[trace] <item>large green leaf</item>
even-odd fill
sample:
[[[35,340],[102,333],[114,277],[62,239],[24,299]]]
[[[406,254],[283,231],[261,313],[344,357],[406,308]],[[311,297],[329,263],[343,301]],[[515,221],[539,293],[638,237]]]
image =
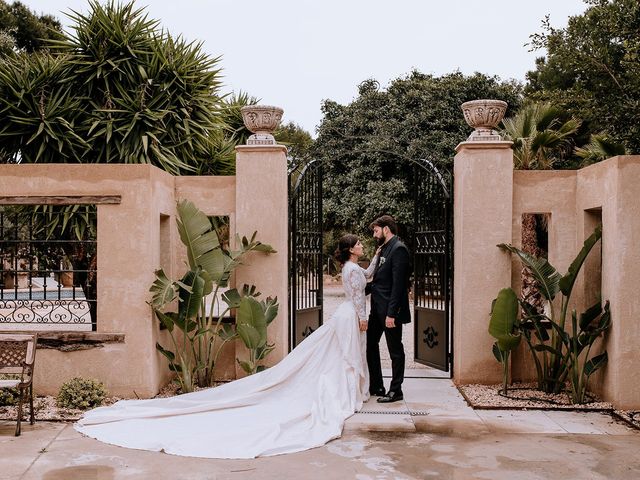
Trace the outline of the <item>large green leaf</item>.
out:
[[[261,303],[264,313],[265,320],[267,325],[268,325],[274,320],[277,315],[279,309],[279,305],[277,299],[277,297],[273,298],[268,297],[266,301],[262,302]]]
[[[590,251],[601,237],[602,235],[602,230],[601,226],[597,226],[593,234],[586,239],[581,250],[570,266],[567,273],[560,279],[559,284],[560,289],[565,296],[570,296],[574,284],[577,276]]]
[[[162,269],[155,271],[156,278],[149,290],[153,294],[152,296],[151,305],[155,308],[161,308],[174,300],[177,295],[174,283],[167,277],[164,271]]]
[[[177,211],[178,215],[177,222],[180,237],[187,250],[188,261],[192,270],[198,266],[202,266],[202,262],[201,257],[208,252],[220,246],[218,238],[208,217],[191,202],[187,200],[180,200],[177,205]],[[203,267],[206,270],[214,277],[214,273]]]
[[[584,374],[588,377],[597,370],[606,364],[608,360],[608,355],[606,351],[599,355],[594,357],[586,362],[584,368]]]
[[[187,272],[178,284],[179,286],[179,314],[182,321],[187,322],[196,317],[200,308],[204,293],[205,281],[200,274],[201,269],[193,270]],[[185,330],[189,331],[192,329],[188,327]]]
[[[510,288],[505,288],[500,291],[493,304],[488,331],[497,341],[500,350],[504,351],[508,351],[518,346],[521,339],[521,333],[514,334],[514,330],[517,322],[518,304],[518,300],[514,291]]]
[[[256,342],[252,341],[251,346],[247,344],[247,348],[257,348],[257,347],[265,344],[267,339],[267,324],[262,305],[254,297],[242,297],[241,303],[237,310],[236,322],[239,335],[244,338],[241,329],[245,326],[251,326],[253,330],[255,330],[259,336]]]
[[[244,323],[245,324],[238,324],[236,328],[238,334],[244,343],[247,348],[252,349],[256,349],[262,345],[261,338],[262,340],[262,335],[253,325]]]
[[[599,300],[598,302],[590,307],[584,312],[580,316],[579,326],[581,331],[587,330],[591,323],[595,320],[601,315],[602,311],[602,306]]]
[[[552,301],[559,290],[559,284],[561,277],[560,273],[544,258],[537,258],[509,244],[499,244],[498,247],[517,255],[525,266],[527,266],[538,283],[539,291],[547,300]]]

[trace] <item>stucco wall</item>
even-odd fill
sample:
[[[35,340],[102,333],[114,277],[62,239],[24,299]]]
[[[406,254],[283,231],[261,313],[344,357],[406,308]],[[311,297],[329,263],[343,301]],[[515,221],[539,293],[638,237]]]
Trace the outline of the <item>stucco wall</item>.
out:
[[[491,282],[473,284],[477,290],[470,296],[464,288],[475,268],[468,265],[471,250],[463,251],[470,225],[474,224],[473,215],[479,215],[504,235],[503,216],[510,215],[510,243],[521,246],[522,213],[550,213],[548,234],[549,260],[563,275],[597,223],[603,223],[603,241],[593,249],[576,282],[570,307],[582,312],[601,294],[603,300],[611,302],[612,326],[602,345],[609,351],[608,365],[591,379],[590,387],[600,395],[620,408],[640,408],[640,297],[637,293],[640,277],[640,156],[621,156],[575,171],[512,171],[513,183],[503,182],[501,197],[512,197],[512,211],[481,211],[496,194],[489,192],[455,192],[456,277],[455,294],[456,307],[455,330],[455,364],[454,379],[459,382],[498,382],[500,367],[485,342],[468,340],[463,336],[474,330],[487,337],[488,307],[484,297],[494,298],[499,288]],[[469,150],[462,144],[456,157],[456,188],[483,183],[488,175],[495,177],[494,165],[504,155],[488,143]],[[512,357],[512,372],[514,380],[530,380],[536,377],[528,348],[523,344]],[[473,251],[496,249],[495,235],[486,238],[479,234],[481,228],[474,228],[476,244],[472,246]],[[519,261],[512,257],[509,281],[499,287],[509,285],[519,292],[521,265]],[[483,265],[493,271],[493,278],[503,278],[503,265],[482,261]],[[460,360],[469,355],[469,349],[474,352],[476,366]],[[475,330],[465,325],[471,320],[479,323]],[[468,168],[475,160],[478,164],[475,169]],[[476,310],[483,314],[464,314]]]
[[[64,351],[38,348],[34,384],[36,392],[42,394],[55,394],[63,382],[75,376],[92,377],[103,381],[111,394],[126,397],[148,397],[154,395],[170,378],[165,359],[155,350],[156,341],[166,346],[170,344],[167,332],[161,330],[147,302],[150,298],[149,288],[154,279],[154,271],[162,266],[173,278],[183,273],[185,252],[176,230],[176,199],[190,199],[207,214],[230,215],[232,234],[235,226],[235,177],[175,177],[150,165],[76,165],[50,164],[46,165],[0,165],[0,190],[3,196],[32,196],[121,195],[121,204],[102,204],[97,207],[98,276],[97,333],[124,333],[124,343],[104,343],[102,347],[76,351]],[[235,377],[235,349],[231,346],[225,350],[220,363],[220,376],[227,379]]]

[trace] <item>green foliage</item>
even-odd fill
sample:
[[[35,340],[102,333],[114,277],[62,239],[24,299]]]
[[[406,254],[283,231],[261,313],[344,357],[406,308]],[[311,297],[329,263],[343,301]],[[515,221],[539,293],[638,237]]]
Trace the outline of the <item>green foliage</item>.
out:
[[[582,159],[582,163],[581,166],[586,166],[615,156],[628,154],[624,146],[624,145],[618,143],[603,134],[595,134],[591,136],[589,144],[579,148],[576,148],[576,155]]]
[[[590,132],[598,132],[608,135],[615,143],[622,143],[631,154],[640,153],[640,124],[635,120],[640,106],[640,37],[637,32],[640,25],[640,4],[635,0],[585,0],[589,7],[584,13],[570,18],[566,28],[558,29],[551,27],[548,16],[543,23],[543,32],[532,36],[532,47],[538,49],[547,49],[546,57],[537,59],[536,70],[528,73],[527,95],[533,99],[548,100],[565,109],[570,115],[584,120]]]
[[[602,236],[601,227],[597,227],[593,234],[585,240],[583,247],[570,266],[566,274],[562,275],[545,259],[532,256],[510,245],[500,244],[499,247],[518,256],[524,265],[530,269],[540,287],[540,291],[548,302],[549,313],[540,314],[525,301],[519,300],[523,315],[517,326],[529,346],[535,364],[538,377],[538,387],[546,392],[559,393],[564,388],[567,381],[571,382],[570,397],[573,403],[584,403],[589,377],[606,363],[607,351],[592,357],[591,350],[595,342],[605,334],[611,324],[608,301],[603,308],[600,302],[587,309],[580,317],[579,322],[575,309],[571,313],[571,332],[567,332],[565,327],[570,300],[575,281],[589,253]],[[558,293],[562,294],[561,309],[557,315],[553,301]]]
[[[0,130],[0,149],[5,161],[91,163],[150,163],[176,175],[232,173],[235,159],[230,137],[226,133],[223,114],[224,106],[219,94],[220,82],[219,58],[212,58],[202,52],[202,45],[172,36],[132,3],[122,4],[111,1],[103,5],[91,0],[89,14],[71,13],[72,33],[50,42],[53,53],[14,56],[0,63],[0,111],[5,119]]]
[[[259,301],[250,296],[244,296],[237,305],[237,311],[236,326],[238,335],[249,351],[250,355],[248,361],[237,359],[239,364],[247,374],[252,374],[265,368],[259,363],[275,348],[275,344],[269,344],[267,341],[267,327],[276,317],[279,307],[277,302],[277,298],[267,298],[266,301]]]
[[[312,159],[311,151],[314,144],[314,140],[308,132],[298,125],[293,122],[288,122],[287,124],[281,125],[274,131],[274,136],[277,142],[286,146],[288,163],[289,167],[296,166],[307,163]]]
[[[20,389],[16,388],[0,388],[0,407],[10,406],[13,405],[17,405],[20,398]],[[9,380],[15,378],[17,378],[12,375],[0,375],[0,380]]]
[[[8,55],[14,52],[33,52],[46,49],[48,40],[56,40],[62,38],[62,30],[60,22],[54,17],[50,15],[38,15],[22,3],[16,1],[11,4],[0,0],[0,56]]]
[[[567,117],[566,113],[550,103],[528,103],[521,108],[514,117],[503,119],[503,133],[505,139],[513,141],[514,168],[526,170],[535,169],[551,169],[557,163],[572,155],[576,135],[581,124],[579,120]]]
[[[489,326],[488,333],[496,339],[492,350],[496,359],[503,365],[503,391],[505,395],[507,394],[509,361],[510,352],[520,344],[521,338],[521,333],[517,330],[518,326],[518,301],[515,292],[509,288],[505,288],[500,291],[497,298],[493,301]]]
[[[85,410],[100,406],[107,394],[105,387],[102,383],[94,379],[87,379],[76,377],[62,384],[56,400],[58,407]]]
[[[454,147],[469,136],[470,130],[461,113],[460,106],[464,101],[481,98],[497,98],[509,102],[509,113],[519,107],[521,90],[519,85],[480,74],[468,76],[458,73],[437,77],[414,71],[408,75],[394,80],[383,91],[375,80],[368,80],[360,84],[357,98],[346,106],[327,99],[322,106],[323,117],[312,152],[313,158],[324,159],[324,230],[345,230],[357,233],[369,233],[367,228],[371,220],[383,212],[394,215],[400,224],[410,224],[413,217],[413,204],[410,189],[412,174],[410,159],[430,158],[440,170],[451,169]]]
[[[196,386],[208,387],[213,385],[215,368],[219,356],[225,344],[240,336],[251,352],[249,370],[253,372],[259,369],[259,363],[273,348],[266,343],[266,327],[276,315],[278,307],[277,300],[268,299],[262,302],[255,300],[261,295],[254,286],[244,286],[240,289],[229,289],[221,296],[226,308],[219,305],[219,288],[228,286],[230,276],[237,267],[243,263],[250,252],[275,253],[273,248],[256,240],[256,233],[250,238],[236,236],[237,250],[228,249],[221,240],[212,221],[191,202],[184,200],[177,205],[178,216],[177,220],[179,235],[187,251],[188,269],[180,280],[171,280],[162,269],[155,271],[156,279],[150,287],[152,298],[150,304],[157,318],[168,331],[172,344],[172,350],[157,343],[156,348],[169,361],[169,369],[177,373],[177,380],[183,392],[191,392]],[[236,329],[221,321],[232,309],[236,309]],[[167,311],[177,301],[177,311]]]

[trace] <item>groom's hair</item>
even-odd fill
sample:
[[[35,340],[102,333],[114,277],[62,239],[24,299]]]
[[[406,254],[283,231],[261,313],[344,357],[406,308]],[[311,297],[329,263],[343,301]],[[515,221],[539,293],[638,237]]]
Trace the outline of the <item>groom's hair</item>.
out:
[[[369,228],[372,229],[376,226],[381,227],[379,228],[389,227],[392,234],[397,235],[397,225],[395,220],[392,216],[388,215],[383,215],[376,219],[370,224]]]

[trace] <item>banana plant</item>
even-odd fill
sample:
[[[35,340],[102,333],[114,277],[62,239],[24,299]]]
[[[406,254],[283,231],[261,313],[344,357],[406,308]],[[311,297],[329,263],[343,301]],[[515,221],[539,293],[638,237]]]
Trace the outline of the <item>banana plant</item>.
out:
[[[183,392],[193,391],[196,386],[207,387],[213,384],[215,367],[222,349],[226,343],[237,338],[242,320],[238,321],[237,330],[228,324],[222,324],[222,319],[233,309],[237,309],[239,318],[244,318],[245,305],[253,301],[264,307],[263,316],[270,321],[276,316],[270,303],[254,300],[261,295],[254,286],[243,286],[240,290],[232,289],[225,292],[221,299],[227,307],[219,307],[219,289],[229,286],[229,279],[235,268],[243,263],[249,252],[276,253],[271,246],[257,241],[255,231],[251,238],[236,236],[237,250],[225,249],[210,219],[191,202],[184,200],[177,203],[177,224],[180,237],[186,248],[188,270],[180,280],[171,280],[162,269],[155,271],[156,278],[150,288],[152,295],[150,304],[161,324],[167,329],[172,341],[172,350],[156,343],[157,350],[168,359],[170,369],[177,373],[177,380]],[[255,362],[261,360],[270,350],[264,344],[261,352],[263,357],[255,356]],[[177,312],[166,311],[177,299]],[[208,309],[206,302],[208,298],[210,303]]]
[[[538,376],[538,386],[545,392],[558,393],[563,389],[568,378],[572,381],[571,400],[577,403],[584,400],[588,377],[606,362],[606,352],[591,359],[581,360],[581,354],[586,348],[587,358],[593,342],[610,327],[610,319],[608,302],[603,310],[599,302],[582,315],[579,325],[575,311],[571,312],[572,332],[571,336],[566,330],[567,314],[573,288],[578,274],[592,248],[603,237],[600,225],[585,241],[582,248],[570,266],[566,274],[562,276],[546,259],[535,257],[517,248],[507,244],[497,245],[502,249],[518,256],[524,265],[529,268],[536,280],[541,293],[548,302],[549,314],[540,314],[532,309],[524,302],[519,302],[523,312],[520,328],[532,352]],[[559,293],[563,295],[559,313],[554,306],[554,300]],[[593,324],[598,318],[597,329]],[[596,310],[601,313],[595,316]]]
[[[501,290],[492,305],[491,315],[488,332],[497,340],[493,346],[493,353],[497,360],[502,364],[503,370],[503,392],[506,396],[508,390],[509,366],[509,359],[511,351],[519,346],[521,339],[521,334],[518,328],[518,300],[514,291],[510,288],[506,288]]]
[[[267,327],[276,317],[279,307],[277,297],[273,298],[270,297],[263,301],[259,301],[253,296],[245,295],[241,297],[232,291],[231,295],[225,293],[225,302],[233,308],[237,308],[236,324],[237,334],[249,351],[249,361],[237,359],[238,363],[247,374],[252,374],[264,370],[264,366],[259,363],[275,348],[275,344],[267,342]]]

